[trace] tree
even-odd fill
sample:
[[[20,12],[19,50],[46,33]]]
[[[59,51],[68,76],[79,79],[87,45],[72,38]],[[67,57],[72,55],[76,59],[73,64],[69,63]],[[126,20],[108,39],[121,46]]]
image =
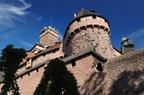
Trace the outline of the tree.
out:
[[[0,59],[2,67],[1,65],[2,70],[3,69],[5,76],[4,74],[4,79],[3,84],[4,84],[1,89],[1,94],[3,95],[7,95],[8,92],[12,91],[12,94],[15,95],[19,95],[19,88],[17,84],[17,82],[15,76],[16,72],[19,67],[20,63],[25,56],[26,58],[26,51],[24,49],[18,48],[13,48],[13,45],[8,45],[7,47],[2,50],[2,55]]]
[[[64,63],[64,62],[57,58],[58,59],[51,60],[48,64],[45,69],[44,74],[38,86],[35,91],[34,95],[80,95],[77,88],[77,83],[74,77],[67,69]]]

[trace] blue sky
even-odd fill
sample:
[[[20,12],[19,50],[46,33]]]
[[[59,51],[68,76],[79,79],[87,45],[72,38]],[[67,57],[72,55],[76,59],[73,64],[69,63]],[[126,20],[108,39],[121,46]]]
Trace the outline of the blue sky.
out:
[[[73,14],[78,12],[82,7],[87,8],[85,9],[95,10],[97,14],[101,15],[105,17],[109,20],[110,24],[111,32],[111,39],[113,44],[116,48],[120,48],[120,43],[121,39],[123,36],[127,36],[131,38],[135,42],[136,46],[136,48],[143,48],[144,46],[144,10],[143,12],[144,6],[144,0],[0,0],[0,50],[4,48],[7,44],[12,44],[16,47],[20,47],[24,48],[28,50],[36,43],[38,43],[39,39],[39,35],[40,31],[43,27],[51,25],[53,26],[63,35],[67,26],[73,18]]]

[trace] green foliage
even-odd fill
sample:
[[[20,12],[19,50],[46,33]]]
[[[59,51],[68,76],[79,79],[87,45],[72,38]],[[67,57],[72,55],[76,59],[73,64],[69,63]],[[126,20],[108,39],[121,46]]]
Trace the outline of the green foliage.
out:
[[[44,74],[34,94],[35,95],[80,95],[77,88],[77,83],[74,77],[67,69],[63,61],[62,61],[57,58],[57,59],[52,60],[50,61],[45,69]]]
[[[19,65],[22,60],[26,55],[26,51],[24,49],[14,48],[13,49],[13,45],[8,45],[7,47],[2,50],[2,55],[0,59],[1,61],[1,67],[3,70],[5,74],[4,77],[3,85],[4,84],[1,90],[2,91],[1,94],[3,95],[7,95],[7,92],[12,91],[13,94],[11,95],[19,95],[19,88],[16,81],[15,76],[15,74],[17,70],[19,67]]]

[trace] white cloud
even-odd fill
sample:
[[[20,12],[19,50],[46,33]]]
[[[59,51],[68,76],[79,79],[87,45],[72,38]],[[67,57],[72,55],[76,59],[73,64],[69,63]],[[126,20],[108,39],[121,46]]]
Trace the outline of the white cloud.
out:
[[[21,0],[17,0],[20,2],[25,6],[21,9],[27,9],[31,7],[31,4],[27,3],[25,2],[27,1]]]
[[[0,38],[1,42],[7,40],[9,41],[7,42],[9,42],[13,41],[15,45],[16,42],[18,44],[16,45],[24,46],[29,48],[33,46],[32,45],[31,43],[26,41],[23,39],[21,39],[20,36],[22,36],[20,32],[22,32],[26,30],[18,27],[20,26],[16,23],[18,22],[22,22],[27,21],[26,16],[31,16],[33,20],[40,21],[42,20],[42,17],[34,14],[30,12],[27,10],[33,6],[31,4],[26,2],[26,0],[14,0],[10,1],[14,3],[13,4],[9,2],[4,2],[7,0],[2,0],[2,1],[0,0]],[[13,2],[15,1],[15,3]],[[18,36],[19,38],[17,38]],[[33,16],[34,15],[34,18]]]
[[[142,29],[139,29],[135,31],[128,35],[128,37],[129,37],[133,39],[138,39],[139,37],[143,37],[144,35],[144,28],[140,28]]]
[[[140,28],[142,29],[139,29],[129,34],[128,37],[132,39],[136,45],[137,48],[141,48],[144,47],[144,28]]]
[[[16,44],[21,46],[24,47],[31,48],[32,47],[32,43],[25,41],[25,39],[21,39],[18,35],[22,36],[22,32],[24,32],[24,30],[23,29],[19,29],[16,28],[12,29],[6,31],[8,32],[6,32],[1,35],[0,36],[0,40],[1,42],[6,41],[8,42],[6,43],[10,43],[15,44],[16,42]]]
[[[31,4],[27,3],[23,0],[19,0],[17,1],[21,3],[21,6],[17,6],[12,4],[4,3],[4,2],[0,4],[0,31],[3,31],[10,28],[15,27],[15,21],[22,21],[21,18],[21,17],[25,16],[28,12],[27,13],[27,9],[31,7]]]

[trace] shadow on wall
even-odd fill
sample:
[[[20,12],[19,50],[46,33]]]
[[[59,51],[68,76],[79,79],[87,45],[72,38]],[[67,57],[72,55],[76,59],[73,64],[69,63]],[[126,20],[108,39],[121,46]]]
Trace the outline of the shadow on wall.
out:
[[[45,70],[43,74],[43,76],[34,93],[34,95],[80,95],[77,87],[77,82],[75,78],[72,73],[69,72],[66,67],[64,63],[64,62],[57,58],[52,60],[51,60],[45,68]]]
[[[144,70],[137,70],[133,71],[125,71],[119,75],[118,79],[115,81],[113,83],[110,90],[111,90],[110,93],[110,95],[144,95]]]
[[[104,79],[106,74],[103,72],[93,72],[90,76],[85,82],[81,89],[81,91],[82,93],[80,94],[85,95],[104,95],[104,89],[105,83]]]

